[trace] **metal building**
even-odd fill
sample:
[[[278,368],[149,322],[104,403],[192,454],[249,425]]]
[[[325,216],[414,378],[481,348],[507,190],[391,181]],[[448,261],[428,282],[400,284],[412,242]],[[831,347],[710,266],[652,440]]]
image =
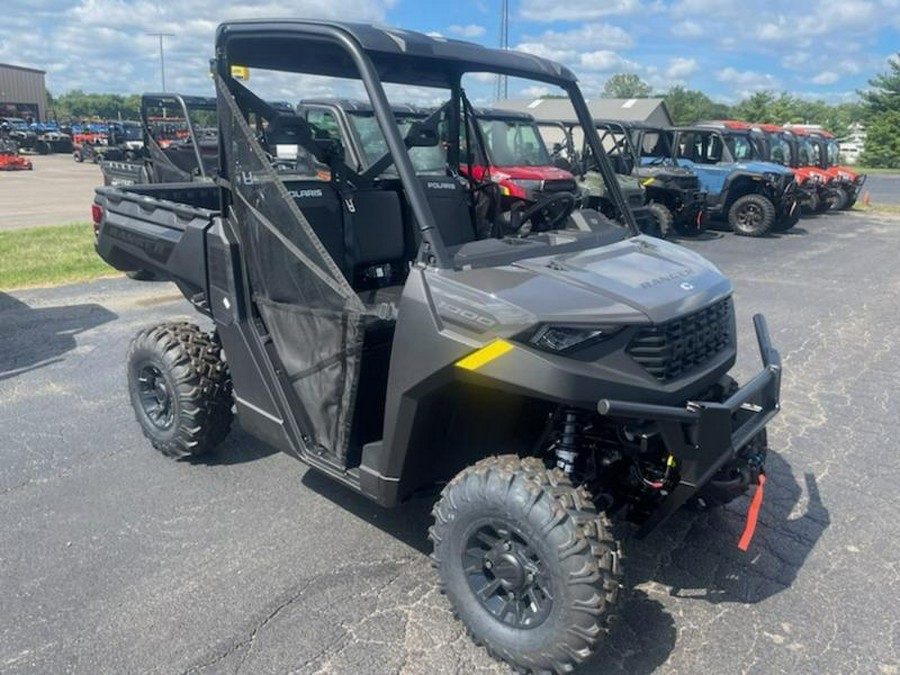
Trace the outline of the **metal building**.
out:
[[[47,99],[45,81],[45,71],[21,66],[0,63],[0,117],[19,117],[25,119],[31,118],[35,121],[45,121],[47,113]]]

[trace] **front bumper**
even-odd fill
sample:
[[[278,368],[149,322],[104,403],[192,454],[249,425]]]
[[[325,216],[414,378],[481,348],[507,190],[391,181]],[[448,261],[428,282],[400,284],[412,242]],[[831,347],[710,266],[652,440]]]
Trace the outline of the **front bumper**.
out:
[[[599,414],[613,417],[656,421],[668,452],[678,461],[680,479],[678,484],[643,524],[639,536],[645,535],[664,521],[716,475],[719,469],[737,457],[738,453],[760,433],[780,409],[781,359],[777,350],[772,346],[764,316],[758,313],[753,319],[764,369],[724,402],[689,401],[685,407],[664,406],[605,399],[599,401],[597,407]]]

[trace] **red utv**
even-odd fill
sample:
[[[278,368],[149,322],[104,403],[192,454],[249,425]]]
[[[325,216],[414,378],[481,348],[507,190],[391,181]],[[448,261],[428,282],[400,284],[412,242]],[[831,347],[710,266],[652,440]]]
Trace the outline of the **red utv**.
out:
[[[831,208],[835,211],[850,208],[856,203],[866,178],[866,174],[859,174],[848,167],[839,163],[840,148],[832,133],[825,130],[810,130],[808,134],[814,146],[818,149],[816,156],[818,166],[834,177],[837,184],[835,188],[838,195]]]
[[[10,140],[0,140],[0,171],[9,171],[32,170],[33,168],[31,161],[19,155],[18,147],[14,141]]]
[[[802,207],[805,213],[820,213],[831,208],[838,196],[834,188],[836,184],[833,176],[815,165],[812,160],[812,147],[808,135],[799,135],[796,130],[772,124],[760,124],[752,126],[764,157],[769,161],[785,165],[793,171],[799,190]]]
[[[535,216],[550,228],[564,221],[575,208],[579,191],[574,175],[569,171],[556,166],[542,139],[534,118],[530,114],[496,109],[478,109],[473,111],[478,127],[469,129],[470,138],[461,140],[461,145],[467,145],[469,162],[460,167],[461,173],[482,184],[494,184],[500,189],[500,217],[507,221],[505,225],[512,231],[517,230],[520,223],[530,223]]]

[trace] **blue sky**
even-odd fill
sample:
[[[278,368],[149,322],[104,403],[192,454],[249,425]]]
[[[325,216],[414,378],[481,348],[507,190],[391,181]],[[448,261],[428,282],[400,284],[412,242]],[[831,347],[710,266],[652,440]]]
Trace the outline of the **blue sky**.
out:
[[[564,62],[576,71],[588,96],[596,95],[613,72],[634,72],[661,91],[676,83],[705,91],[717,100],[732,103],[753,92],[768,89],[836,102],[852,99],[870,76],[886,69],[886,59],[900,48],[900,0],[847,0],[808,3],[761,0],[753,2],[706,0],[511,0],[510,46]],[[4,0],[0,25],[0,61],[47,69],[47,85],[54,95],[76,87],[93,92],[128,93],[160,89],[158,39],[146,34],[157,30],[175,34],[166,43],[168,89],[188,93],[209,93],[210,85],[206,72],[215,26],[224,19],[257,17],[304,16],[383,23],[496,45],[498,41],[500,0],[452,0],[446,3],[421,0],[265,0],[257,3],[226,0]],[[513,88],[509,95],[541,93]]]

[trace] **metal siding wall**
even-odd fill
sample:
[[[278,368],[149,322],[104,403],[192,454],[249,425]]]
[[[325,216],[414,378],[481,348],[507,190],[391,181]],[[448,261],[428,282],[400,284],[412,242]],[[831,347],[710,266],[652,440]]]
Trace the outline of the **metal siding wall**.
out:
[[[39,109],[39,116],[41,120],[46,120],[47,110],[46,91],[43,73],[16,68],[12,68],[0,65],[0,103],[26,103],[37,104]]]

